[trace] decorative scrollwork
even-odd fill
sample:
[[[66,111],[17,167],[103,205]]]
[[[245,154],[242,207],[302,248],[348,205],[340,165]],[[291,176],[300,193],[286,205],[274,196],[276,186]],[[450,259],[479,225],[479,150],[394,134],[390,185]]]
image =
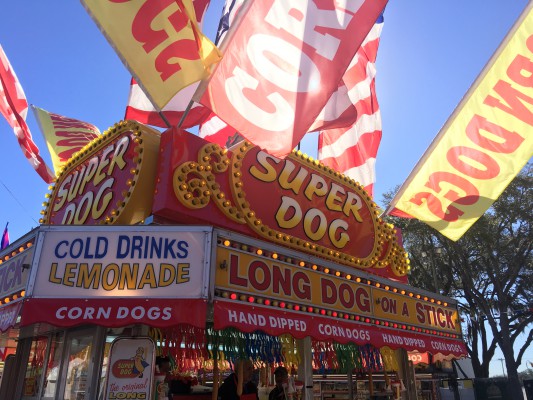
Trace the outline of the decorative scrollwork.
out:
[[[213,143],[205,145],[201,148],[198,154],[198,162],[186,162],[177,167],[174,171],[173,178],[173,187],[175,195],[182,204],[191,209],[200,209],[206,206],[209,202],[212,199],[220,210],[229,218],[234,221],[240,223],[245,223],[242,213],[232,204],[231,199],[227,198],[217,182],[215,174],[224,173],[228,168],[230,161],[227,155],[227,150],[221,148],[219,145]]]

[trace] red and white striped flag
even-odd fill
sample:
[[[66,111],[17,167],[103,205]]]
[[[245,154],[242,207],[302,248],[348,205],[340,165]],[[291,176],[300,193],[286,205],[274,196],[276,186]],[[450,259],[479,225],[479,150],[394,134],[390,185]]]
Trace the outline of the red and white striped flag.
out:
[[[379,42],[383,24],[383,16],[380,16],[357,52],[343,78],[343,82],[347,89],[348,96],[356,108],[356,119],[353,125],[346,128],[322,130],[319,135],[319,145],[318,159],[325,165],[361,183],[370,196],[373,196],[373,187],[375,180],[375,163],[382,132],[380,111],[375,91],[375,64]]]
[[[156,126],[163,128],[167,128],[167,124],[154,106],[134,79],[132,77],[129,97],[124,119],[131,119],[146,124]],[[178,125],[185,112],[188,105],[200,82],[196,82],[186,87],[177,93],[162,109],[162,113],[167,121],[172,125]],[[209,115],[210,111],[198,103],[194,103],[182,123],[182,128],[189,128],[200,124]],[[193,4],[199,26],[202,27],[202,22],[210,0],[194,0]]]
[[[32,166],[45,182],[52,183],[55,178],[52,172],[45,163],[39,153],[39,150],[33,139],[29,129],[26,123],[26,119],[28,108],[28,104],[22,88],[1,46],[0,47],[0,112],[6,119],[9,124],[13,129],[24,155],[28,160]]]

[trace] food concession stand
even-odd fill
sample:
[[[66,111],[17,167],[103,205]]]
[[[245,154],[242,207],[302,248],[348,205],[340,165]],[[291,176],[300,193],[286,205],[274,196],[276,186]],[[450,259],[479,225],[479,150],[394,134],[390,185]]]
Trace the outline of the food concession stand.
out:
[[[285,364],[300,384],[295,385],[294,398],[318,399],[377,398],[415,398],[413,369],[406,356],[410,350],[460,357],[466,355],[455,301],[408,285],[409,262],[395,228],[379,219],[379,210],[360,185],[297,151],[282,161],[243,141],[228,151],[176,127],[161,133],[132,121],[122,121],[89,144],[66,164],[50,191],[35,242],[35,248],[22,302],[15,367],[21,371],[10,391],[14,399],[98,399],[147,398],[159,395],[154,383],[155,355],[171,355],[176,373],[196,372],[203,385],[214,382],[213,390],[201,395],[215,398],[221,369],[240,358],[252,358],[261,371],[259,379],[267,394],[271,365]],[[130,340],[117,358],[113,345],[120,339]]]

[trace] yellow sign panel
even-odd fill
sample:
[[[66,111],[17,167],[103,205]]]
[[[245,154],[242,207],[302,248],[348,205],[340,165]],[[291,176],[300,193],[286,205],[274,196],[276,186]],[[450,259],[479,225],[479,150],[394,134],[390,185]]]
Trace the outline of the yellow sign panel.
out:
[[[457,309],[449,307],[433,302],[414,298],[407,295],[396,294],[388,291],[373,288],[372,293],[372,298],[374,305],[374,316],[381,319],[393,320],[398,323],[428,327],[439,330],[460,333],[461,331]]]
[[[456,308],[450,307],[445,303],[432,299],[416,298],[417,294],[413,291],[401,293],[401,290],[393,289],[396,282],[390,281],[390,286],[381,284],[379,289],[374,283],[368,284],[366,279],[359,282],[352,277],[338,277],[325,271],[320,272],[268,257],[259,256],[254,253],[219,245],[217,252],[215,285],[218,290],[240,293],[280,302],[287,302],[286,307],[314,307],[324,311],[329,316],[337,316],[341,313],[369,318],[375,318],[392,326],[396,323],[449,332],[460,333],[461,329]],[[390,290],[384,290],[385,285]]]

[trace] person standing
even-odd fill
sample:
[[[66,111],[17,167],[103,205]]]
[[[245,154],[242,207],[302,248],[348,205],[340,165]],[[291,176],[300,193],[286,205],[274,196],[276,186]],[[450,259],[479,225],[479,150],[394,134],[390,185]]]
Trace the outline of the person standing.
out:
[[[218,400],[258,400],[258,389],[256,384],[252,380],[254,369],[252,361],[248,359],[246,360],[238,360],[235,364],[235,371],[224,380],[218,391]]]
[[[269,395],[269,400],[287,400],[288,378],[288,369],[282,366],[278,366],[274,372],[274,377],[276,385],[272,390]]]

